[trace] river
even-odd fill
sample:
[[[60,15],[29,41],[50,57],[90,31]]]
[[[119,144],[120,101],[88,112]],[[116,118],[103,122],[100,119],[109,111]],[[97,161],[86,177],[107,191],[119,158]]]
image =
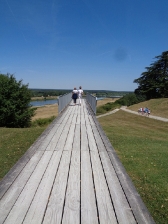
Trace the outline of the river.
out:
[[[41,106],[53,104],[58,104],[58,100],[56,99],[52,100],[46,100],[32,101],[30,103],[31,106]]]
[[[58,100],[56,99],[52,100],[43,100],[31,101],[30,104],[32,106],[41,106],[54,104],[58,104]],[[98,97],[97,100],[101,100],[105,98],[106,97]]]

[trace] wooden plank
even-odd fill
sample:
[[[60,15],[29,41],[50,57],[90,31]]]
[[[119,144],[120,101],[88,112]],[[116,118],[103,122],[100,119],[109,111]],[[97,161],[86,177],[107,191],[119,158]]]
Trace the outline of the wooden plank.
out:
[[[60,119],[59,117],[58,123],[63,123],[63,121],[66,121],[68,119],[69,115],[70,113],[71,115],[72,108],[71,107],[67,107],[67,108],[64,112],[60,114]]]
[[[88,142],[87,131],[86,126],[81,124],[81,151],[85,150],[89,150],[88,145],[89,143]]]
[[[76,124],[78,125],[75,125],[75,129],[73,143],[73,150],[80,150],[80,146],[81,147],[80,145],[81,143],[80,139],[81,141],[80,137],[81,139],[80,134],[81,134],[80,131],[80,125]]]
[[[11,186],[2,198],[0,202],[0,223],[3,223],[5,219],[9,213],[16,201],[23,189],[31,175],[38,163],[44,152],[40,151],[37,151],[32,157],[23,169],[20,174],[15,180]]]
[[[45,151],[53,137],[57,131],[60,125],[61,124],[56,124],[48,134],[43,140],[41,143],[41,144],[38,149],[38,150],[42,150],[43,151],[44,149]]]
[[[60,160],[62,152],[60,151],[55,151],[52,156],[51,160],[48,166],[41,182],[37,190],[36,194],[26,215],[24,222],[24,224],[41,224],[48,201],[48,200],[52,187],[56,174],[57,170]]]
[[[84,114],[81,113],[81,125],[85,125],[85,118]]]
[[[91,156],[91,159],[93,171],[95,188],[98,208],[99,217],[100,223],[104,223],[111,224],[111,223],[115,224],[115,223],[117,224],[117,221],[115,215],[114,210],[108,189],[104,174],[102,168],[98,152],[94,152],[92,151],[90,152]]]
[[[51,157],[53,152],[49,151],[45,151],[40,161],[36,167],[32,175],[26,184],[23,190],[19,196],[16,202],[13,207],[4,223],[7,224],[18,224],[22,223],[28,210],[33,198],[35,194],[39,184]]]
[[[49,224],[61,223],[63,210],[64,202],[65,198],[65,194],[67,185],[67,183],[69,168],[70,161],[71,151],[63,151],[63,155],[62,156],[60,165],[53,187],[47,208],[44,219],[43,224],[46,224],[51,223]]]
[[[112,165],[109,157],[107,153],[107,152],[103,151],[105,152],[100,152],[101,162],[102,160],[103,167],[108,185],[112,199],[113,203],[114,203],[115,211],[117,216],[118,222],[120,224],[124,223],[125,224],[135,224],[137,223],[134,217],[131,209],[126,198],[120,183],[114,169]]]
[[[74,115],[71,121],[72,124],[76,124],[77,117],[77,113],[76,112],[72,115]]]
[[[80,116],[81,118],[81,106],[78,106],[77,116],[76,123],[76,124],[80,124],[81,120]]]
[[[80,125],[81,121],[81,118],[80,109],[77,115],[76,124]]]
[[[72,146],[74,137],[75,125],[76,124],[71,124],[68,134],[65,144],[63,151],[64,149],[64,151],[67,150],[72,150]]]
[[[59,129],[55,134],[51,140],[46,148],[46,150],[53,151],[56,149],[56,146],[58,142],[62,132],[63,132],[64,129],[66,124],[60,124]]]
[[[90,124],[93,126],[95,126],[95,123],[91,114],[87,117],[89,117]]]
[[[63,128],[63,132],[62,132],[57,145],[55,149],[56,150],[63,150],[64,149],[64,145],[65,145],[68,133],[70,128],[70,124],[66,124],[64,130]]]
[[[68,119],[65,123],[67,124],[71,124],[72,120],[72,118],[75,116],[73,115],[75,114],[71,113]]]
[[[92,130],[92,129],[90,125],[86,125],[87,135],[88,136],[89,148],[91,151],[98,151],[94,136]]]
[[[98,223],[98,219],[97,208],[96,203],[95,194],[92,176],[92,171],[90,161],[90,157],[88,149],[87,151],[81,151],[81,224],[94,224]]]
[[[71,223],[76,224],[80,223],[80,151],[73,150],[72,153],[70,170],[68,182],[68,185],[66,195],[64,210],[62,223]]]
[[[93,125],[92,128],[92,130],[94,134],[94,138],[95,138],[98,150],[99,151],[106,151],[106,149],[101,137],[97,128],[97,126]]]
[[[87,110],[85,108],[84,111],[85,121],[86,125],[90,124],[89,115]]]

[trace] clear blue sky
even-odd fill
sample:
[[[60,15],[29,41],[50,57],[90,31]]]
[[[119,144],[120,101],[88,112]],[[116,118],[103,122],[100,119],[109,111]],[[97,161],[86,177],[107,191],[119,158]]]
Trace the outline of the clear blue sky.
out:
[[[145,67],[150,65],[154,61],[154,57],[161,54],[164,51],[168,50],[168,0],[61,0],[0,0],[0,73],[5,74],[9,73],[14,74],[17,80],[22,79],[24,84],[29,84],[29,88],[70,89],[76,86],[82,85],[83,89],[100,90],[132,91],[138,86],[132,81],[140,76],[145,71]]]

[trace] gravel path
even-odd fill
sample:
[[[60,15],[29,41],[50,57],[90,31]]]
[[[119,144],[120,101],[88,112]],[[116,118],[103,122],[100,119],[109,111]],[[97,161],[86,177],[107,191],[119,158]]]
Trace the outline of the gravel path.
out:
[[[150,116],[146,116],[149,118],[159,120],[164,122],[168,122],[168,119],[166,118],[161,117],[157,116],[149,115]],[[131,113],[141,116],[144,116],[142,115],[137,112],[127,109],[128,108],[124,106],[120,108],[121,110]],[[114,110],[109,112],[105,114],[97,116],[95,117],[98,118],[104,116],[106,116],[114,113],[118,111],[120,109],[116,109]]]

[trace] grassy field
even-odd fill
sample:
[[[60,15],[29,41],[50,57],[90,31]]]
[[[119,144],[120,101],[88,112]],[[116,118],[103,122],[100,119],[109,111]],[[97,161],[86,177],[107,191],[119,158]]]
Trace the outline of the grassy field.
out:
[[[120,159],[134,183],[143,200],[148,208],[151,214],[155,220],[157,224],[164,224],[168,223],[168,154],[168,123],[166,123],[148,118],[130,114],[121,110],[116,113],[106,117],[99,118],[99,121],[106,133],[117,153]]]
[[[33,143],[42,133],[46,128],[51,121],[58,115],[58,105],[45,105],[47,106],[39,107],[37,108],[35,116],[32,119],[32,126],[33,127],[20,129],[21,128],[0,128],[0,181],[4,176],[10,169],[27,150]]]
[[[18,128],[0,128],[0,181],[3,177],[18,160],[27,150],[40,135],[45,130],[46,126],[42,126],[44,127],[26,128],[22,128],[24,129]]]
[[[128,107],[128,109],[130,109],[134,111],[139,111],[137,110],[141,107],[147,107],[151,110],[151,114],[155,116],[160,116],[166,118],[168,118],[168,98],[162,98],[160,99],[152,99],[148,101],[143,102],[138,104],[133,105]]]

